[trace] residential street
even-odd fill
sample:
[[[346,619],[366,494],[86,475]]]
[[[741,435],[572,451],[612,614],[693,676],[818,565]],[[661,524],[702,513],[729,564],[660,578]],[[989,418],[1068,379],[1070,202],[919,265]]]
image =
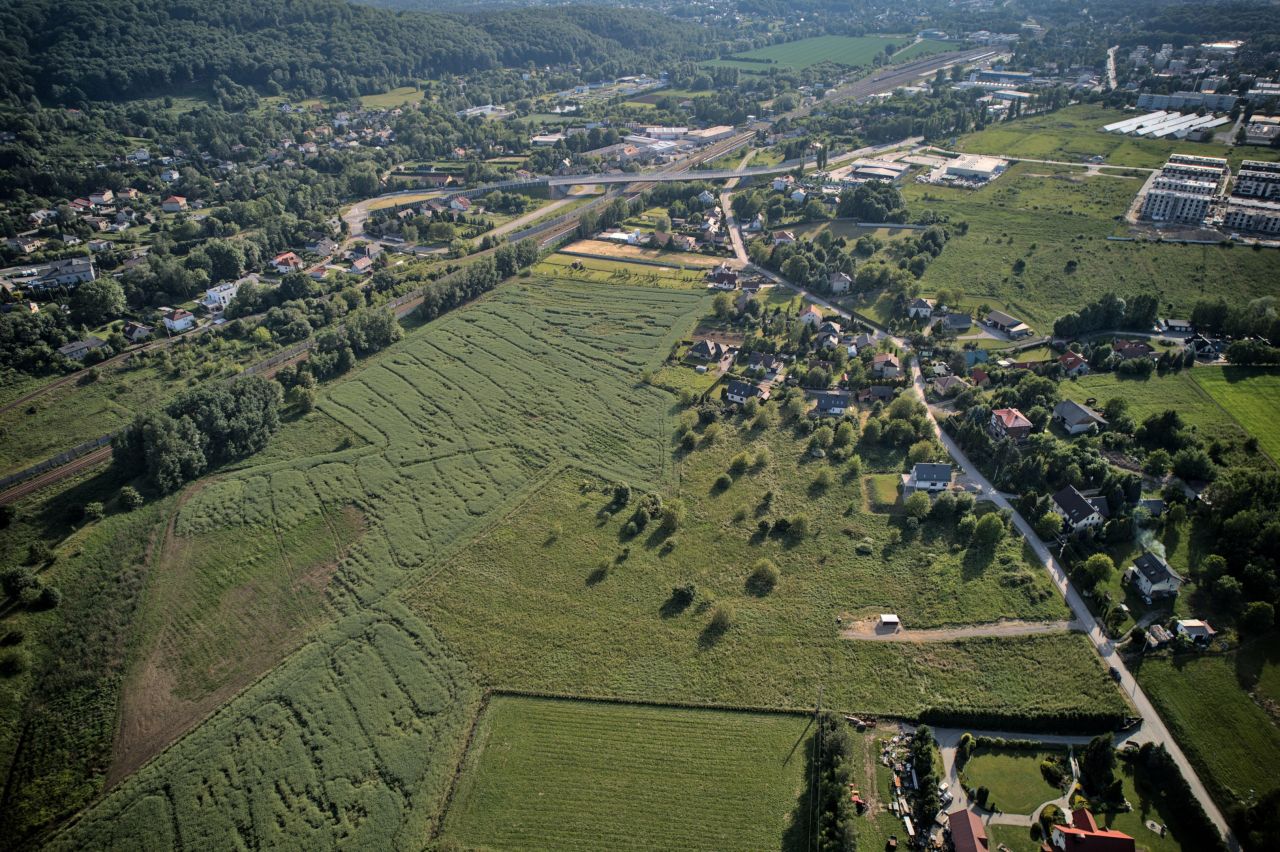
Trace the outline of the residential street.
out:
[[[1091,640],[1105,664],[1118,670],[1120,674],[1119,684],[1142,719],[1141,727],[1125,739],[1139,744],[1150,741],[1164,745],[1232,851],[1239,850],[1239,844],[1222,814],[1150,701],[1140,688],[1115,647],[1069,580],[1063,567],[1034,533],[1030,525],[1003,495],[999,493],[943,430],[930,409],[927,414],[939,440],[964,474],[982,490],[978,497],[1010,511],[1015,527],[1029,543],[1073,613],[1075,623]],[[770,279],[799,293],[822,308],[846,319],[853,319],[849,313],[836,307],[821,297],[762,269]],[[925,400],[924,380],[918,364],[912,362],[913,387],[921,402]],[[891,336],[895,344],[907,352],[906,341]]]

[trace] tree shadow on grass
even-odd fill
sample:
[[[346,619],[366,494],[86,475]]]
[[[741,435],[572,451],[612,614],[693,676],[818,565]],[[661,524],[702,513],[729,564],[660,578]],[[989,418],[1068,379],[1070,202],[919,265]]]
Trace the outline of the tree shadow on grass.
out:
[[[595,586],[607,579],[609,572],[609,566],[606,564],[601,564],[588,575],[585,581],[586,586],[591,587]]]
[[[798,751],[802,751],[804,758],[803,792],[797,799],[782,835],[780,847],[783,852],[806,852],[814,847],[811,827],[814,807],[812,779],[814,774],[812,719],[784,763],[784,765],[792,759]]]
[[[659,614],[662,619],[669,619],[677,616],[688,610],[694,599],[680,595],[673,590],[671,596],[663,603],[659,609]]]

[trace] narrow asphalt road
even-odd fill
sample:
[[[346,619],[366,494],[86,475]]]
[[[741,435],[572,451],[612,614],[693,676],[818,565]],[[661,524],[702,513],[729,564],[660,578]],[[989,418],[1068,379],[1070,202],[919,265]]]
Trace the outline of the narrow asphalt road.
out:
[[[1078,628],[1089,637],[1104,662],[1119,673],[1119,685],[1143,720],[1141,727],[1125,739],[1136,743],[1155,742],[1166,748],[1211,820],[1218,828],[1232,852],[1237,852],[1240,847],[1224,816],[1149,699],[1141,689],[1113,643],[1069,580],[1064,568],[1034,532],[1028,522],[994,487],[939,425],[933,412],[926,404],[929,420],[939,440],[967,477],[982,488],[981,497],[1010,512],[1014,524],[1048,572],[1053,583],[1068,604]],[[851,320],[849,313],[834,306],[821,297],[776,275],[768,273],[772,280],[801,294],[824,309]],[[921,401],[925,402],[924,381],[918,365],[912,361],[913,390]],[[903,340],[890,337],[904,352],[908,348]]]

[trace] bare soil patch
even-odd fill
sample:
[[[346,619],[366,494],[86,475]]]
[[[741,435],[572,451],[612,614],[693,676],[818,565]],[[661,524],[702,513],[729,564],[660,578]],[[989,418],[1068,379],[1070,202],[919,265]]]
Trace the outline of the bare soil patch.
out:
[[[1006,619],[991,623],[930,629],[891,628],[881,624],[878,618],[863,618],[849,623],[841,632],[841,637],[850,640],[913,642],[944,642],[984,636],[1021,636],[1065,632],[1074,628],[1074,623],[1069,621],[1035,622]],[[848,614],[843,614],[842,619],[849,618]]]

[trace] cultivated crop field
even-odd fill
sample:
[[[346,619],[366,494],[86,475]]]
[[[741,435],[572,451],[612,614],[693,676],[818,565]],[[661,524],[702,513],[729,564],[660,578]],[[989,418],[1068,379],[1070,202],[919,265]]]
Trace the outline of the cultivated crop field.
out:
[[[800,70],[824,62],[848,66],[867,66],[890,45],[899,46],[908,43],[910,39],[899,37],[867,36],[860,37],[842,36],[818,36],[756,49],[735,55],[749,61],[739,61],[734,58],[715,60],[703,64],[725,67],[732,67],[762,73],[773,66]],[[924,55],[918,52],[912,55]]]
[[[1280,463],[1280,424],[1275,417],[1280,408],[1280,372],[1274,370],[1233,367],[1197,367],[1191,374],[1198,385],[1251,435],[1257,438],[1262,449],[1275,462]]]
[[[665,495],[682,501],[688,516],[671,539],[655,531],[626,535],[627,510],[603,518],[612,485],[585,472],[570,471],[552,481],[408,598],[461,654],[488,686],[597,696],[790,707],[810,705],[821,682],[832,707],[909,715],[937,705],[1034,714],[1090,708],[1119,709],[1121,703],[1083,637],[1066,634],[917,646],[841,639],[837,623],[887,611],[899,612],[908,626],[936,626],[1011,618],[1055,620],[1065,617],[1064,605],[1013,539],[989,555],[954,547],[949,527],[928,525],[912,542],[898,541],[895,519],[863,511],[860,479],[838,469],[832,486],[816,484],[827,462],[803,461],[804,444],[776,428],[761,433],[726,425],[712,444],[674,461],[678,484]],[[757,534],[758,521],[806,512],[812,535],[796,545]],[[767,465],[736,474],[728,489],[714,483],[744,447],[750,456],[768,455]],[[747,581],[759,559],[769,559],[782,569],[775,587],[764,593]],[[1068,690],[1044,691],[1034,672],[1045,664],[1074,685]],[[722,606],[733,610],[732,627],[723,633],[710,625],[712,611]],[[672,588],[688,583],[697,589],[692,601],[676,598]]]
[[[170,526],[204,576],[160,581],[146,610],[147,642],[125,681],[125,710],[148,696],[127,693],[141,683],[167,687],[181,708],[208,698],[251,666],[265,670],[301,641],[300,649],[114,791],[57,840],[60,847],[146,846],[171,824],[177,834],[157,841],[164,848],[204,849],[236,836],[243,845],[282,845],[288,837],[309,848],[385,848],[420,845],[435,817],[478,697],[472,676],[426,625],[388,594],[429,574],[435,564],[510,507],[563,459],[593,460],[602,471],[640,483],[660,481],[670,464],[667,448],[669,394],[639,382],[710,307],[706,292],[531,280],[506,285],[416,331],[321,394],[317,410],[339,426],[319,428],[319,443],[291,434],[316,428],[312,417],[287,426],[278,441],[318,450],[311,456],[252,464],[186,492]],[[261,595],[265,610],[244,606],[242,594]],[[235,641],[258,641],[247,663]],[[344,429],[357,437],[324,449]],[[96,791],[91,785],[78,791],[77,806]]]
[[[801,716],[705,711],[498,696],[493,699],[480,722],[464,772],[445,822],[444,837],[470,848],[519,850],[618,849],[757,850],[779,847],[799,808],[804,785],[810,719]]]

